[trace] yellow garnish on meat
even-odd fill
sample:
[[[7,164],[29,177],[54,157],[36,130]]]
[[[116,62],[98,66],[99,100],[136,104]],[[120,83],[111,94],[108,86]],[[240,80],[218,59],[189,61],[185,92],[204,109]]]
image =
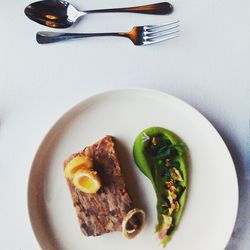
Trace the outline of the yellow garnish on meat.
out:
[[[89,157],[82,155],[79,154],[73,158],[66,164],[64,172],[66,177],[67,178],[72,179],[74,175],[78,170],[83,169],[92,169],[93,167],[93,160]]]
[[[73,176],[73,177],[72,181],[76,188],[77,188],[81,191],[87,193],[96,193],[99,189],[101,186],[101,182],[97,172],[89,169],[79,169]]]
[[[66,178],[70,179],[76,188],[83,192],[88,193],[96,193],[99,189],[101,186],[101,182],[99,177],[96,171],[93,170],[93,159],[89,157],[82,154],[77,154],[71,159],[67,162],[65,168],[64,173],[66,177]]]

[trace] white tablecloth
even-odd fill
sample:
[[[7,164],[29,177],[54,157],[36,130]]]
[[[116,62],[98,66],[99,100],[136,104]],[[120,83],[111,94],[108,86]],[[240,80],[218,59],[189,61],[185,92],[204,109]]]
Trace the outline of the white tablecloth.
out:
[[[135,25],[160,23],[179,19],[181,23],[181,34],[179,38],[153,46],[143,47],[136,47],[128,40],[120,38],[97,38],[47,45],[38,45],[35,40],[35,31],[50,30],[28,20],[23,13],[24,7],[31,1],[2,1],[0,11],[1,20],[0,57],[0,193],[1,198],[0,221],[0,249],[11,250],[30,250],[39,249],[30,225],[27,208],[27,182],[32,160],[42,138],[58,117],[73,105],[86,97],[101,91],[117,88],[138,87],[154,88],[179,97],[195,107],[209,119],[218,130],[229,148],[235,162],[239,179],[240,193],[239,214],[234,233],[227,250],[249,250],[250,220],[250,171],[247,162],[249,133],[250,87],[250,17],[249,13],[250,1],[216,0],[203,1],[193,0],[172,0],[176,11],[170,16],[153,16],[130,14],[101,14],[88,16],[70,31],[126,31]],[[76,0],[70,1],[82,9],[103,8],[107,7],[145,4],[151,2],[146,0],[122,1],[109,0],[103,1]]]

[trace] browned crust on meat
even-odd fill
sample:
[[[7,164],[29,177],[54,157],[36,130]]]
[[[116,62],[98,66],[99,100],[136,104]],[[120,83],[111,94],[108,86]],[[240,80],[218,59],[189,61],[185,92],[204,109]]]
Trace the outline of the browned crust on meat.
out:
[[[72,182],[68,179],[67,180],[81,229],[84,235],[89,236],[96,236],[115,231],[121,231],[122,221],[124,217],[132,208],[132,202],[125,188],[125,183],[115,151],[113,139],[110,135],[105,137],[93,145],[85,148],[84,150],[69,157],[64,163],[64,167],[74,157],[78,155],[83,155],[91,157],[94,162],[94,167],[101,179],[102,185],[96,194],[89,194],[82,192],[75,187]]]

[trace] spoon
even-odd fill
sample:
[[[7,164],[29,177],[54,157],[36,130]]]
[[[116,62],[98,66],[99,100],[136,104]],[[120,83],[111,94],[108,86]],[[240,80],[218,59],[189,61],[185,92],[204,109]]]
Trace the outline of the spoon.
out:
[[[160,15],[169,14],[173,11],[173,7],[169,2],[164,2],[148,5],[134,7],[122,8],[106,9],[90,10],[80,11],[72,5],[66,1],[60,0],[45,0],[43,1],[39,1],[31,4],[26,7],[24,11],[27,17],[34,21],[38,23],[49,27],[58,28],[67,28],[74,24],[78,18],[82,17],[88,14],[95,13],[125,12],[130,12],[146,14],[153,14]]]

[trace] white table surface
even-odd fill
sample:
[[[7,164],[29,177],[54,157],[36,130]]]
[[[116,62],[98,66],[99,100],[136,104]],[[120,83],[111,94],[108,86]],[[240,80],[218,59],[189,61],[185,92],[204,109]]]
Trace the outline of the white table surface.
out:
[[[249,13],[250,1],[216,0],[201,1],[197,0],[172,0],[176,11],[170,16],[147,16],[132,14],[103,14],[88,16],[70,31],[126,31],[135,25],[160,23],[179,19],[181,23],[181,37],[155,46],[141,47],[133,46],[129,40],[118,38],[96,38],[50,45],[38,45],[35,40],[36,31],[48,29],[30,21],[24,16],[23,9],[30,1],[22,1],[2,1],[0,11],[1,20],[0,25],[1,36],[0,41],[0,178],[0,194],[1,198],[0,215],[0,249],[9,250],[33,250],[39,248],[30,226],[27,208],[27,182],[32,160],[42,138],[58,117],[72,106],[86,97],[99,92],[116,88],[139,87],[155,88],[181,98],[196,108],[208,118],[218,130],[228,146],[236,165],[240,187],[240,199],[239,214],[234,233],[226,250],[248,250],[250,243],[250,191],[249,149],[249,121],[250,99],[250,17]],[[81,0],[72,0],[79,8],[86,9],[145,4],[151,2],[146,0],[122,1],[109,0],[103,1]]]

